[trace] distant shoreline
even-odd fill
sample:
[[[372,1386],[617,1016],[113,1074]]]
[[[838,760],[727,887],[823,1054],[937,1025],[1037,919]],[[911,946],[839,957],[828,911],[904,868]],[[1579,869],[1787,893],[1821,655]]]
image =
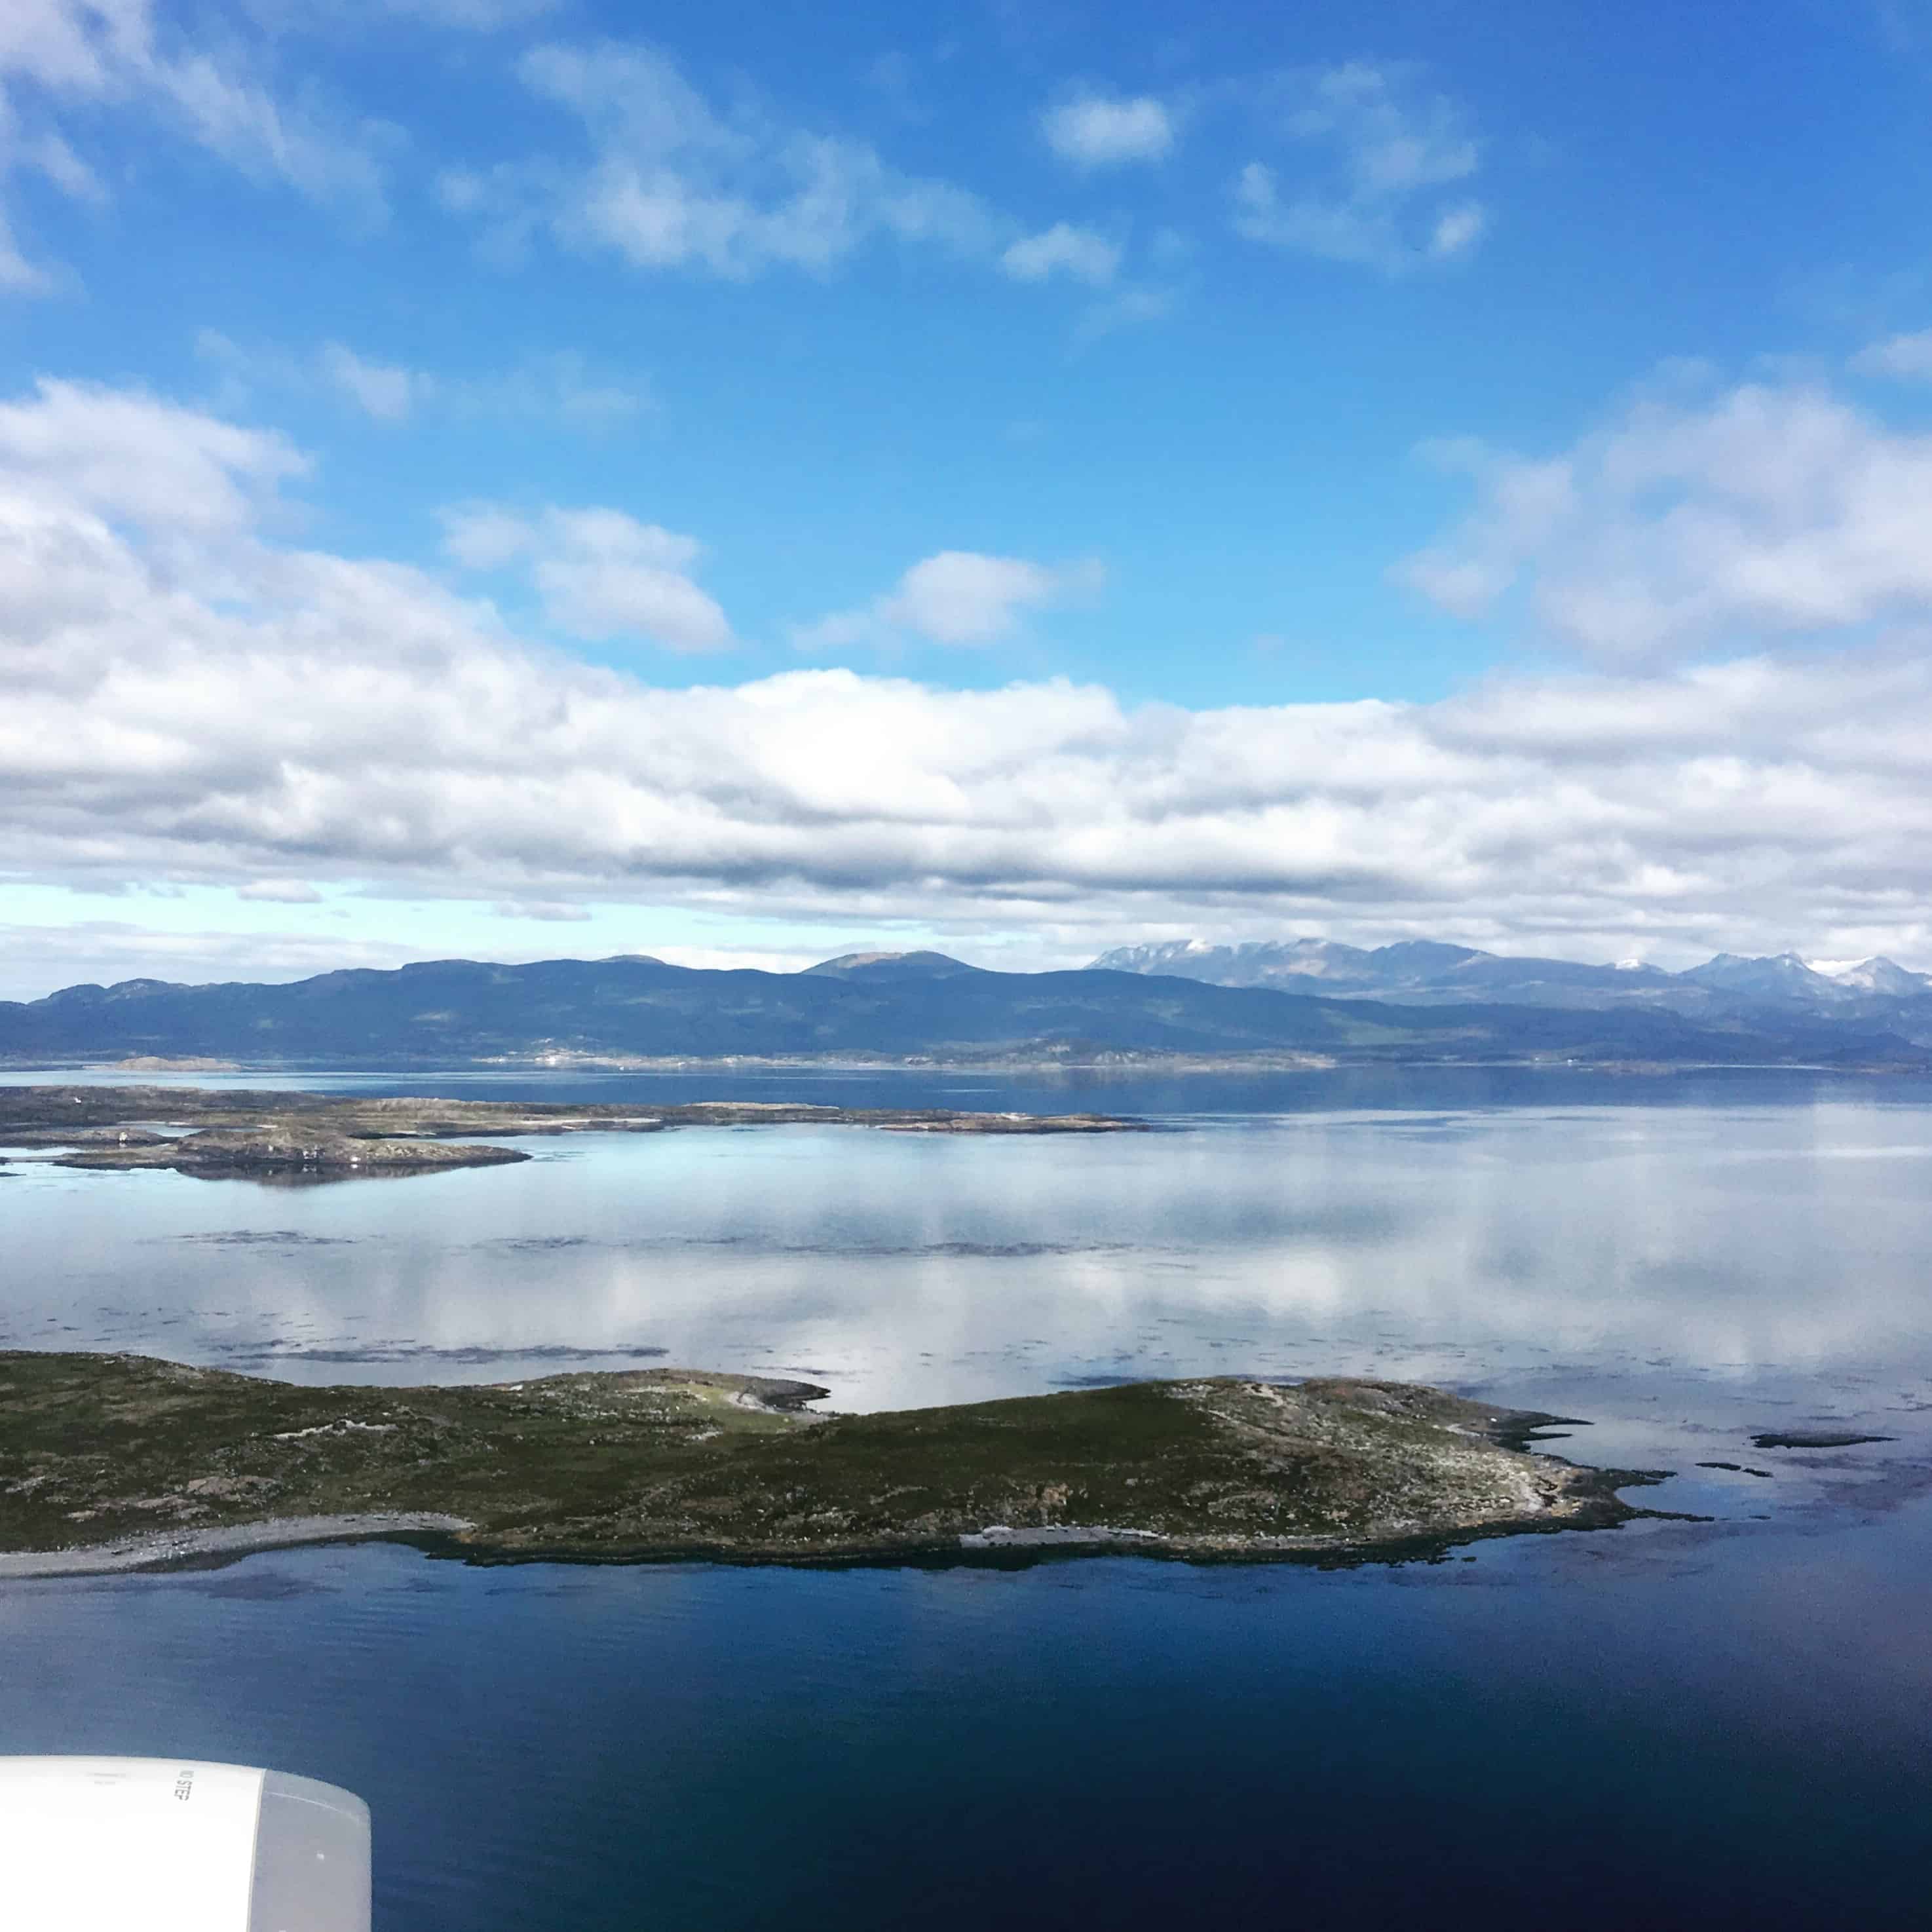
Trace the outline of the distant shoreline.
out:
[[[1568,1072],[1646,1078],[1689,1074],[1782,1072],[1875,1078],[1923,1076],[1924,1066],[1873,1062],[1609,1060],[1558,1057],[1366,1058],[1263,1052],[1253,1055],[1106,1055],[1084,1061],[1057,1058],[982,1059],[868,1059],[848,1055],[806,1056],[633,1057],[615,1055],[240,1061],[154,1058],[98,1059],[0,1057],[0,1076],[44,1073],[50,1078],[110,1074],[216,1074],[280,1078],[362,1076],[403,1078],[433,1074],[632,1073],[645,1076],[808,1074],[1037,1076],[1053,1074],[1124,1077],[1385,1072]]]
[[[1396,948],[1396,985],[1325,992],[1319,975],[1287,985],[1229,985],[1185,974],[1093,968],[1034,974],[985,970],[934,952],[846,956],[799,973],[681,968],[639,956],[509,964],[452,958],[283,982],[182,985],[151,980],[67,987],[34,1001],[0,1001],[0,1054],[9,1065],[124,1064],[130,1073],[315,1060],[338,1067],[437,1066],[646,1072],[922,1071],[941,1075],[1300,1072],[1360,1065],[1598,1066],[1619,1070],[1748,1064],[1932,1071],[1932,982],[1878,961],[1887,989],[1843,987],[1790,961],[1714,962],[1706,976],[1632,998],[1630,976],[1614,968],[1579,968],[1522,986],[1468,976],[1469,950]]]

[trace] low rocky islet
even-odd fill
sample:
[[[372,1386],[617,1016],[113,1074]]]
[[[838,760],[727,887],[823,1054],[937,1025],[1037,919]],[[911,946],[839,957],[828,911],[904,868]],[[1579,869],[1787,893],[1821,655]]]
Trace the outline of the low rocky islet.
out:
[[[434,1526],[450,1548],[475,1558],[806,1562],[925,1560],[1033,1546],[1240,1561],[1388,1554],[1518,1532],[1613,1526],[1639,1513],[1616,1493],[1655,1474],[1586,1468],[1527,1448],[1551,1417],[1491,1407],[1420,1385],[1340,1379],[1281,1384],[1226,1377],[1142,1383],[904,1412],[825,1417],[808,1408],[827,1393],[814,1384],[672,1369],[567,1374],[487,1386],[310,1388],[132,1354],[0,1352],[0,1532],[1,1573],[75,1567],[69,1558],[112,1550],[130,1564],[236,1544],[314,1540],[289,1526],[320,1520],[329,1537]]]
[[[1001,1136],[1147,1131],[1144,1122],[1096,1114],[1036,1114],[929,1108],[873,1108],[740,1101],[642,1107],[631,1104],[514,1103],[419,1096],[340,1097],[310,1094],[154,1088],[47,1085],[0,1089],[0,1144],[46,1150],[56,1164],[74,1168],[116,1170],[164,1168],[210,1178],[244,1174],[338,1180],[520,1162],[530,1156],[520,1149],[464,1140],[602,1132],[650,1133],[705,1126],[838,1125],[897,1132]]]

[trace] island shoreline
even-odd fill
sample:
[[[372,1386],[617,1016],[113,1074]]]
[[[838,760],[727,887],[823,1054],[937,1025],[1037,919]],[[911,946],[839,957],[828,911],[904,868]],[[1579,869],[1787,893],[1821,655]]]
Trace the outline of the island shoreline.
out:
[[[1115,1557],[1204,1568],[1294,1566],[1334,1570],[1439,1562],[1473,1544],[1522,1537],[1615,1531],[1634,1521],[1706,1522],[1705,1516],[1624,1505],[1614,1492],[1665,1479],[1667,1472],[1605,1470],[1604,1501],[1615,1506],[1598,1519],[1586,1510],[1558,1521],[1474,1526],[1459,1532],[1343,1544],[1259,1542],[1225,1550],[1181,1543],[1142,1531],[1068,1525],[1048,1540],[1022,1532],[1010,1540],[970,1532],[948,1542],[883,1544],[873,1549],[823,1552],[730,1551],[701,1544],[626,1552],[569,1544],[515,1550],[463,1541],[477,1526],[466,1520],[428,1512],[376,1512],[333,1518],[292,1517],[188,1531],[160,1531],[108,1544],[55,1550],[0,1552],[0,1585],[83,1576],[158,1576],[206,1572],[279,1551],[382,1542],[414,1549],[432,1560],[457,1562],[470,1568],[666,1568],[683,1567],[817,1570],[988,1569],[1015,1571],[1052,1563]]]

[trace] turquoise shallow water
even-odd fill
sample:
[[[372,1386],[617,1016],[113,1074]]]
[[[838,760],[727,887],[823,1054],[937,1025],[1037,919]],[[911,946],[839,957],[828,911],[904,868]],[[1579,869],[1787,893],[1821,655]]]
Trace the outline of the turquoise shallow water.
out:
[[[1161,1136],[1098,1142],[934,1142],[825,1130],[532,1143],[544,1157],[518,1169],[304,1190],[18,1167],[0,1183],[6,1345],[133,1346],[316,1380],[488,1377],[644,1358],[819,1371],[838,1406],[871,1406],[1204,1369],[1415,1374],[1592,1418],[1563,1450],[1681,1472],[1646,1497],[1712,1520],[1484,1544],[1441,1564],[1350,1570],[1202,1569],[1126,1560],[938,1570],[479,1569],[393,1546],[270,1553],[208,1573],[8,1586],[0,1594],[0,1750],[128,1750],[263,1760],[362,1790],[378,1817],[380,1924],[388,1928],[1191,1924],[1222,1915],[1312,1926],[1532,1914],[1569,1925],[1911,1924],[1924,1911],[1932,1671],[1924,1616],[1932,1562],[1932,1107],[1898,1088],[1774,1078],[1656,1084],[1484,1076],[1359,1087],[1118,1088],[1089,1103],[1162,1110]],[[1751,1432],[1830,1420],[1894,1438],[1830,1454],[1753,1449]],[[891,1088],[895,1097],[1041,1105],[1040,1090]],[[550,1082],[519,1091],[640,1095],[661,1088]]]

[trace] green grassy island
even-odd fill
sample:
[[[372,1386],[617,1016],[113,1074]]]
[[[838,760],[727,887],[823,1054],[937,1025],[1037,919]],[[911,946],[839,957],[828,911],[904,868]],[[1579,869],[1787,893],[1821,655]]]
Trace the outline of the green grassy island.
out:
[[[1637,1514],[1616,1492],[1654,1474],[1582,1468],[1525,1448],[1553,1417],[1495,1408],[1422,1386],[1346,1379],[1280,1384],[1229,1378],[1140,1383],[901,1412],[822,1417],[806,1407],[826,1392],[810,1384],[680,1370],[556,1375],[508,1384],[426,1388],[304,1387],[130,1354],[0,1352],[0,1575],[134,1566],[216,1552],[359,1534],[431,1532],[472,1558],[806,1562],[928,1559],[1051,1546],[1239,1560],[1394,1554],[1514,1532],[1612,1526]]]

